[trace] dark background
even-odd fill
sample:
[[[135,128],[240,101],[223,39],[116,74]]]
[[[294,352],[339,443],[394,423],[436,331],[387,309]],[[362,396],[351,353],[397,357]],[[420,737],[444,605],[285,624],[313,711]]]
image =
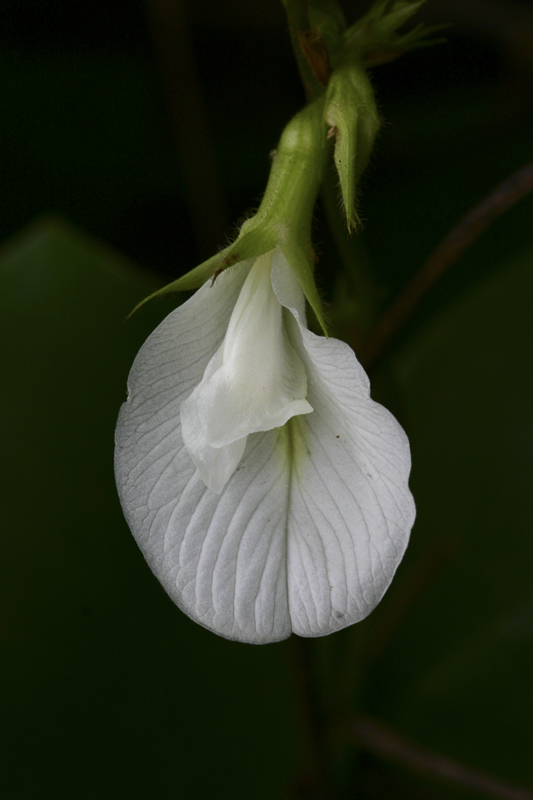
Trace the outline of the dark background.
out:
[[[409,552],[384,602],[370,618],[354,628],[302,648],[294,640],[262,648],[227,642],[189,622],[166,598],[133,543],[116,499],[112,472],[113,428],[131,361],[146,335],[172,306],[172,299],[154,303],[126,322],[126,314],[151,288],[188,270],[226,241],[245,212],[258,205],[281,128],[304,102],[281,4],[272,0],[190,0],[181,7],[171,2],[18,2],[3,0],[0,12],[0,295],[3,453],[2,578],[0,586],[2,689],[2,778],[7,798],[311,798],[317,785],[317,749],[323,753],[338,798],[438,798],[479,796],[369,754],[369,742],[354,741],[349,722],[362,711],[391,724],[398,733],[507,783],[531,786],[533,627],[531,478],[533,470],[532,332],[533,257],[531,196],[498,220],[428,294],[374,378],[374,395],[393,409],[411,437],[418,516]],[[498,183],[533,158],[533,5],[529,2],[429,0],[419,17],[431,23],[451,22],[446,44],[413,52],[371,73],[384,122],[370,167],[363,177],[360,206],[365,229],[350,246],[376,284],[383,308],[415,272],[454,223]],[[332,305],[342,268],[319,206],[314,230],[319,280],[326,302]],[[368,2],[343,2],[349,23],[368,8]],[[304,691],[308,679],[324,719]]]

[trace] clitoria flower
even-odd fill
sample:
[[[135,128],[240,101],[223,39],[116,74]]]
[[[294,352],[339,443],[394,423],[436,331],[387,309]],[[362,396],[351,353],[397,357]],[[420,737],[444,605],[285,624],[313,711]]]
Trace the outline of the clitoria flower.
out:
[[[261,256],[235,265],[204,285],[161,323],[139,351],[129,376],[129,395],[121,410],[116,431],[116,479],[125,516],[146,559],[172,599],[193,620],[227,638],[252,643],[278,642],[293,633],[308,637],[325,635],[363,619],[382,598],[404,553],[416,511],[408,486],[410,459],[407,437],[388,410],[370,399],[368,378],[350,348],[340,341],[315,335],[307,329],[303,290],[280,246]]]

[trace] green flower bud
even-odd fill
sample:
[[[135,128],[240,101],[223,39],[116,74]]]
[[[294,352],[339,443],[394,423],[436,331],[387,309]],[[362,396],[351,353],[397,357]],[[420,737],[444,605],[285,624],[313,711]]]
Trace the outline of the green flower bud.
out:
[[[328,137],[335,137],[334,158],[340,184],[348,231],[353,230],[359,221],[356,210],[356,191],[359,180],[368,163],[380,122],[370,81],[363,67],[358,63],[345,63],[336,68],[330,78],[326,94],[325,109],[325,119],[330,129]]]

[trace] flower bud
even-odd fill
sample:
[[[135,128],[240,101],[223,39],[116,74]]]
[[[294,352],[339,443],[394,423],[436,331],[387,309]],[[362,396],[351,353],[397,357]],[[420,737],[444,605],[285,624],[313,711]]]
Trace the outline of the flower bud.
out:
[[[387,63],[412,49],[440,43],[444,40],[431,38],[434,33],[449,26],[439,25],[428,26],[419,24],[406,32],[398,32],[401,27],[423,6],[424,0],[376,0],[367,13],[344,32],[341,50],[357,59],[366,67]]]
[[[356,210],[356,191],[358,182],[368,163],[380,122],[370,81],[363,67],[358,63],[346,63],[335,69],[331,76],[326,94],[325,109],[325,119],[330,128],[329,137],[334,136],[335,140],[334,158],[340,184],[348,231],[353,230],[359,221]]]

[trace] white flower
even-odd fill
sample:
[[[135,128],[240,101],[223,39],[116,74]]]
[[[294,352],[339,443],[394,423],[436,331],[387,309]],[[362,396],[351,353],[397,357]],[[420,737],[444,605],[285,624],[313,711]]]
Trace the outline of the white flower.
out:
[[[322,636],[363,619],[378,603],[390,583],[406,547],[416,511],[408,486],[410,455],[407,437],[390,412],[370,399],[368,378],[347,344],[310,333],[305,324],[305,297],[280,247],[257,259],[237,265],[207,283],[162,322],[139,351],[129,377],[129,396],[120,413],[116,434],[116,478],[124,512],[132,531],[151,568],[176,604],[196,622],[227,638],[254,643],[276,642],[291,635]]]

